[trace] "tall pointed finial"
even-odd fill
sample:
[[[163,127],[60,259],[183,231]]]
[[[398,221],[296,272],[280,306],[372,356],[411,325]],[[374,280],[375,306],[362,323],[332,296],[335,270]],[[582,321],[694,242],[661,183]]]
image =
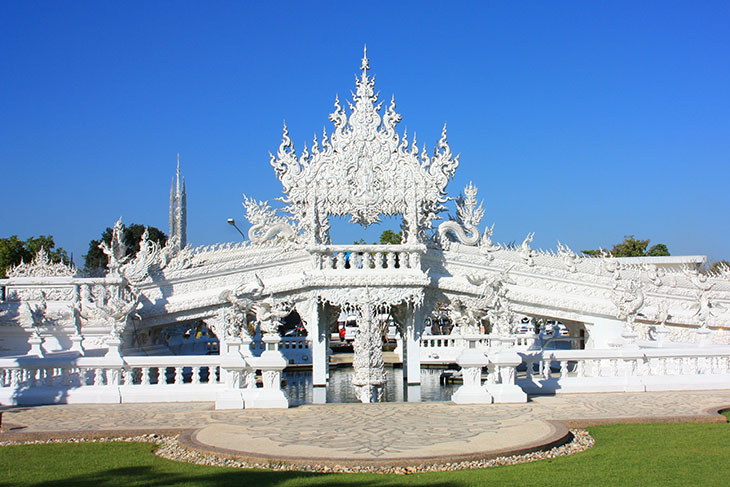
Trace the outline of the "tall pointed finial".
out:
[[[177,157],[177,165],[176,174],[173,180],[170,193],[170,203],[169,216],[170,232],[169,237],[171,240],[175,238],[177,251],[186,246],[186,193],[184,177],[181,177],[180,164],[180,155],[178,152]]]
[[[364,45],[364,52],[361,65],[361,69],[364,78],[366,76],[366,72],[370,69],[369,64],[369,60],[367,56],[367,47],[368,46]]]

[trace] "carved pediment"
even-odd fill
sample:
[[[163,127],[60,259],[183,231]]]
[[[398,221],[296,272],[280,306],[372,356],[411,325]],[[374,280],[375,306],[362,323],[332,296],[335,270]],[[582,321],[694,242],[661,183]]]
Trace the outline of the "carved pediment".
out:
[[[350,215],[352,222],[366,226],[379,222],[382,215],[405,215],[413,231],[431,224],[447,200],[446,187],[458,166],[458,156],[453,155],[447,141],[445,125],[433,155],[427,154],[425,147],[419,152],[415,136],[410,144],[406,133],[401,137],[395,130],[402,117],[396,112],[394,98],[384,112],[374,88],[374,77],[368,76],[369,64],[365,54],[361,65],[362,74],[357,79],[349,116],[336,98],[335,111],[329,116],[335,127],[330,137],[324,132],[320,146],[316,134],[311,151],[305,147],[301,155],[297,156],[285,125],[282,142],[276,156],[271,155],[271,163],[284,188],[284,202],[288,204],[287,210],[299,221],[312,220],[317,227],[316,218]]]

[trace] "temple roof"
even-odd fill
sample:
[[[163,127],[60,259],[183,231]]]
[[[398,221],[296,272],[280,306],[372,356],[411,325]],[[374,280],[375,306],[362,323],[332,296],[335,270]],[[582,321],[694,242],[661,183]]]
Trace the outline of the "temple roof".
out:
[[[384,111],[375,91],[374,76],[369,76],[369,61],[365,50],[361,66],[361,74],[356,79],[356,90],[349,105],[349,117],[337,97],[330,118],[334,125],[334,132],[329,136],[324,132],[320,143],[315,135],[311,151],[305,146],[300,156],[296,154],[285,124],[282,142],[276,155],[271,155],[271,164],[282,184],[285,196],[282,200],[290,206],[286,209],[299,221],[313,210],[319,215],[349,215],[352,222],[366,226],[380,221],[381,215],[405,215],[410,211],[419,221],[418,225],[429,224],[443,208],[446,199],[446,187],[459,164],[458,157],[453,155],[447,141],[445,124],[440,139],[432,155],[427,153],[424,145],[420,153],[414,136],[410,144],[406,132],[401,138],[395,127],[401,120],[401,115],[397,113],[394,98]]]

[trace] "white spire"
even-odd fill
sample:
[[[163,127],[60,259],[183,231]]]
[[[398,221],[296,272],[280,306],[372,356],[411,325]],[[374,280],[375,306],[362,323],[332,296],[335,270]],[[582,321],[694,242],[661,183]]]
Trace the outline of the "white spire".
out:
[[[186,193],[184,177],[181,176],[180,165],[180,155],[178,152],[177,157],[177,164],[176,175],[172,182],[170,194],[169,226],[170,224],[169,236],[170,240],[176,239],[176,245],[179,250],[185,247],[186,243]]]

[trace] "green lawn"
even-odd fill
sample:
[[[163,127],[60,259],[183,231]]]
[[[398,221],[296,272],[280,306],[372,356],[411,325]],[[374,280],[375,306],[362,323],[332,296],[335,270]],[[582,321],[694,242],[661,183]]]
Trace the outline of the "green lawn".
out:
[[[157,457],[152,453],[153,445],[137,443],[96,443],[33,445],[0,448],[0,486],[60,486],[97,487],[131,485],[162,486],[251,486],[339,485],[366,486],[389,485],[465,486],[472,485],[567,486],[634,485],[649,486],[730,485],[730,424],[652,424],[598,426],[588,429],[597,441],[592,449],[572,456],[519,465],[478,470],[407,475],[343,474],[309,474],[293,472],[256,471],[200,466],[169,461]]]

